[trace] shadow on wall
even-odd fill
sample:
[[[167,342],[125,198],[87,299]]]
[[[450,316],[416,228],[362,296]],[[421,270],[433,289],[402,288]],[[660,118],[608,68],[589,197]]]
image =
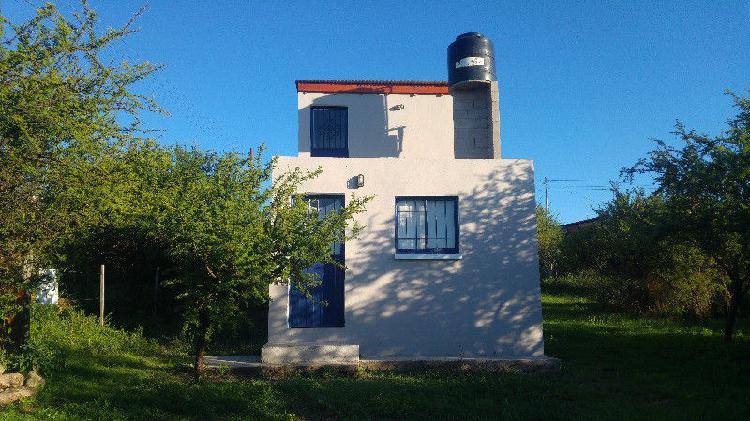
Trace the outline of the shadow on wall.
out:
[[[350,95],[342,96],[334,94],[330,95],[324,95],[313,100],[310,106],[344,106],[348,108],[348,142],[350,155],[360,158],[399,157],[402,151],[406,126],[390,127],[388,119],[389,110],[396,112],[401,109],[397,105],[389,107],[387,95]],[[303,139],[308,139],[300,145],[300,152],[310,152],[310,108],[306,107],[297,111]]]
[[[499,127],[493,127],[491,121],[490,98],[488,88],[483,86],[477,89],[470,89],[456,90],[452,93],[453,97],[454,143],[454,155],[456,159],[462,159],[493,158],[493,130],[499,130]]]
[[[347,257],[346,315],[347,331],[319,332],[331,341],[354,341],[360,345],[360,351],[364,358],[396,356],[530,357],[543,355],[542,322],[533,190],[533,180],[526,164],[511,164],[488,174],[483,183],[469,191],[456,191],[460,198],[460,242],[463,261],[394,261],[394,216],[371,214],[357,245],[357,253]],[[393,198],[379,197],[375,199],[393,202]]]

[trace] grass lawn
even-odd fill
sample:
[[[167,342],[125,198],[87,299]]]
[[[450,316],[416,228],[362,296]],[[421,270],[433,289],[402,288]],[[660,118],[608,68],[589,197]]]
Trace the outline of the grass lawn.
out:
[[[676,321],[630,317],[605,311],[582,296],[561,289],[543,294],[546,353],[564,361],[560,371],[544,373],[473,373],[439,370],[416,373],[361,371],[355,378],[322,374],[271,380],[243,378],[217,374],[197,384],[191,383],[186,358],[165,353],[145,358],[125,351],[67,350],[65,360],[46,374],[48,383],[37,397],[0,412],[0,418],[69,418],[73,419],[154,418],[247,418],[295,418],[390,419],[414,418],[435,419],[500,418],[520,419],[533,418],[688,418],[750,418],[750,337],[740,335],[732,346],[723,344],[719,323],[693,327]]]

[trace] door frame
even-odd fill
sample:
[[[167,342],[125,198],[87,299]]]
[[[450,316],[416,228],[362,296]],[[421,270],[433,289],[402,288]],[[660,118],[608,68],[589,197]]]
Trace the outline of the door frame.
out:
[[[308,326],[292,326],[292,283],[288,281],[287,292],[287,304],[286,319],[288,328],[298,329],[321,328],[341,328],[345,327],[345,287],[346,277],[344,268],[335,267],[335,270],[340,273],[341,279],[341,319],[340,324],[332,325]],[[346,205],[346,198],[344,193],[314,193],[304,195],[304,200],[319,198],[331,198],[340,199],[341,208]],[[346,246],[344,240],[341,244],[341,251],[336,260],[343,265],[345,264]],[[325,274],[325,267],[334,264],[325,264],[323,269]]]

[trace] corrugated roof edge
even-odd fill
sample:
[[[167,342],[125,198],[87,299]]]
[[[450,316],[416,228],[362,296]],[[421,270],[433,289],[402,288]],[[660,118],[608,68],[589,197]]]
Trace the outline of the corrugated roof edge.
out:
[[[449,93],[448,82],[444,81],[419,81],[397,80],[390,81],[386,80],[298,80],[295,81],[297,92],[340,93],[383,94],[424,94],[441,95]]]

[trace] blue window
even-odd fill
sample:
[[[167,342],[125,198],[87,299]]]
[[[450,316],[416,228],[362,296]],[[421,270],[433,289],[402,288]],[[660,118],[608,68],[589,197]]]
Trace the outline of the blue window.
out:
[[[458,197],[396,197],[396,253],[433,254],[453,254],[458,253],[458,240],[459,236],[458,219]]]
[[[311,107],[311,122],[310,126],[311,146],[311,156],[316,157],[349,157],[348,144],[348,112],[347,108],[341,107]]]

